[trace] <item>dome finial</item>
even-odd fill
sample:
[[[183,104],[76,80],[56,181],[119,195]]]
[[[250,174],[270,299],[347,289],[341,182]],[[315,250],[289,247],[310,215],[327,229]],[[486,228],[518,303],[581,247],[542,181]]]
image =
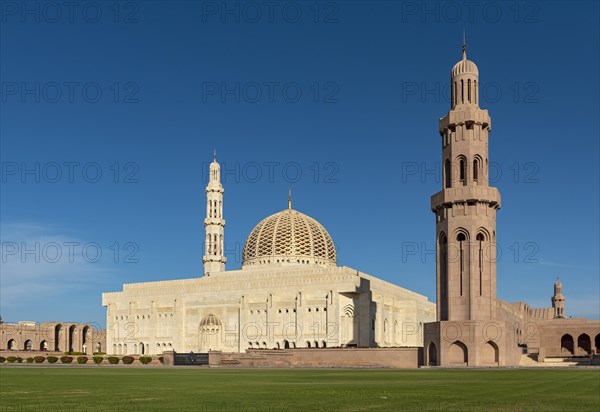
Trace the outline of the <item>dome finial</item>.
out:
[[[463,29],[463,44],[462,48],[463,60],[466,60],[466,31],[467,30]]]
[[[216,148],[214,148],[213,159],[214,162],[216,162]]]
[[[291,188],[288,188],[288,209],[292,210],[292,201]]]

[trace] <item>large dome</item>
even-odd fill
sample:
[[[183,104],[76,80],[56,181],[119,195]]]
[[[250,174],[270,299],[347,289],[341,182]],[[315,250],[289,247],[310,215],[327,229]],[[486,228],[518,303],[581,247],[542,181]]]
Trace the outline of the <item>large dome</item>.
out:
[[[245,243],[243,251],[242,266],[246,267],[258,265],[273,264],[315,264],[323,266],[336,266],[336,252],[332,238],[321,224],[312,218],[295,210],[289,208],[264,219],[252,230]]]

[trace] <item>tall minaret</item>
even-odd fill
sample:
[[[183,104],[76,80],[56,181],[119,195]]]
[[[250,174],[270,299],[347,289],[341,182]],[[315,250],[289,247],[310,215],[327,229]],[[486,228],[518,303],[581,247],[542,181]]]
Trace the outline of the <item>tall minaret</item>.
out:
[[[488,111],[479,108],[479,88],[478,67],[466,56],[466,44],[463,43],[462,58],[453,68],[451,74],[451,108],[447,115],[439,120],[439,131],[441,136],[443,175],[442,190],[431,197],[431,207],[436,216],[436,231],[437,317],[439,321],[484,320],[495,319],[496,278],[495,249],[496,239],[496,212],[500,207],[500,195],[498,189],[488,186],[488,135],[491,129],[491,121]]]
[[[554,318],[564,318],[565,297],[562,293],[562,284],[558,278],[554,285],[554,294],[551,299],[552,303],[552,307],[554,308]]]
[[[206,234],[205,241],[205,255],[203,256],[204,274],[209,275],[210,273],[224,271],[225,267],[226,259],[224,255],[224,233],[225,221],[223,218],[223,196],[224,190],[220,181],[220,166],[216,160],[216,152],[215,150],[214,158],[209,168],[209,181],[206,190],[207,200],[205,224],[205,230]]]

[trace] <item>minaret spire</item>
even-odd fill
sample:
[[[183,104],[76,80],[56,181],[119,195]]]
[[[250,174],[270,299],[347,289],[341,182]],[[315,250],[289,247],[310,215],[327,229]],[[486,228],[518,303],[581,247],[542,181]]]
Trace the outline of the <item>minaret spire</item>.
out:
[[[292,199],[291,188],[288,188],[288,209],[292,210]]]
[[[214,149],[213,156],[213,161],[209,166],[209,181],[206,190],[207,203],[206,206],[206,216],[204,220],[205,228],[205,253],[203,257],[204,271],[205,275],[215,272],[220,272],[225,271],[225,265],[226,261],[224,247],[224,233],[225,219],[223,219],[223,196],[224,190],[220,180],[220,166],[216,159],[216,149]]]
[[[463,39],[462,54],[463,60],[466,60],[466,31],[467,30],[463,29]]]

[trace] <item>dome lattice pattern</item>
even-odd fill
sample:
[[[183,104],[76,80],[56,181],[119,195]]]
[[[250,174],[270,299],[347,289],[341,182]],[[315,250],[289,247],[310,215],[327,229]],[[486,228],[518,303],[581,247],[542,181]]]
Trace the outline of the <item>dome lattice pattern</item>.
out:
[[[310,217],[292,209],[287,209],[263,219],[252,231],[248,237],[244,246],[242,266],[279,263],[300,264],[316,264],[330,266],[336,266],[336,253],[333,240],[322,225]]]

